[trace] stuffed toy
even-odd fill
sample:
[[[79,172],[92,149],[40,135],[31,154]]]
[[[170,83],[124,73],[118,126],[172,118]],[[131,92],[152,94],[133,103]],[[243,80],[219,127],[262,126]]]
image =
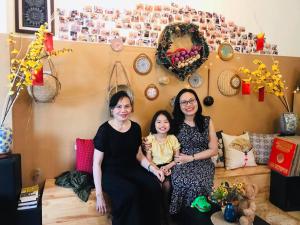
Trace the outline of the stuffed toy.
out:
[[[258,187],[254,184],[247,184],[245,187],[245,195],[244,199],[240,200],[238,207],[238,211],[240,216],[239,221],[240,225],[252,225],[255,217],[256,205],[254,200],[258,192]]]

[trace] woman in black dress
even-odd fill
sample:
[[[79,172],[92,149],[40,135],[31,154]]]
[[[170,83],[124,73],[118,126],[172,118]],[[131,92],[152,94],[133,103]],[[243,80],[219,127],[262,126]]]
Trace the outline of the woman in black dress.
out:
[[[215,169],[211,157],[217,154],[217,139],[214,127],[210,117],[202,115],[202,107],[198,97],[194,90],[190,89],[182,89],[177,95],[175,100],[173,114],[175,132],[181,146],[179,157],[175,157],[176,166],[173,167],[171,175],[171,180],[173,189],[171,194],[170,211],[171,214],[179,214],[183,208],[191,206],[192,201],[199,195],[203,195],[207,196],[211,193],[212,189]]]
[[[111,111],[112,119],[104,123],[100,126],[94,139],[95,150],[94,154],[93,171],[97,202],[96,205],[97,211],[103,214],[107,211],[106,203],[103,197],[103,191],[109,195],[112,203],[112,225],[160,225],[160,213],[161,191],[159,180],[161,183],[164,179],[163,172],[157,169],[151,164],[143,154],[141,150],[141,129],[139,125],[129,119],[132,109],[132,103],[126,92],[120,91],[111,97],[109,105]]]

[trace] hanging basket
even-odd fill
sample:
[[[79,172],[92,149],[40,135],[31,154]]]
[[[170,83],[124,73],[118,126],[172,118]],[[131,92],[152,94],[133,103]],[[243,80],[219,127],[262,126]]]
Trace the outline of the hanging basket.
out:
[[[61,84],[57,78],[50,73],[52,72],[43,72],[44,85],[42,86],[28,86],[28,91],[29,95],[33,98],[35,102],[42,103],[46,103],[53,102],[58,94],[61,88]]]
[[[108,94],[107,99],[109,102],[112,96],[113,95],[119,91],[125,91],[131,100],[132,103],[134,100],[134,96],[128,77],[126,71],[124,67],[120,61],[116,61],[111,72],[108,85]],[[121,67],[121,74],[118,73],[118,67]],[[123,77],[123,81],[121,81],[122,75]]]
[[[57,77],[57,73],[55,69],[54,65],[50,58],[48,59],[47,60],[49,65],[50,71],[43,71],[43,76],[44,84],[41,86],[28,86],[27,90],[28,90],[29,95],[33,98],[35,102],[42,103],[46,103],[53,102],[58,94],[61,88],[61,84]]]

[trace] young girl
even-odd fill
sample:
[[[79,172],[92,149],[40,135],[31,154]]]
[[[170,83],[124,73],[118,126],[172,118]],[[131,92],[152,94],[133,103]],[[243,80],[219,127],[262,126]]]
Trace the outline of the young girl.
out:
[[[168,177],[171,173],[171,169],[175,164],[174,157],[179,155],[180,144],[175,136],[171,134],[171,123],[172,119],[170,114],[166,110],[161,110],[156,112],[152,120],[150,130],[150,135],[147,136],[145,141],[147,146],[146,151],[146,155],[148,159],[156,168],[161,170],[164,174],[166,178],[162,184],[163,194],[163,209],[165,224],[168,224],[169,218],[168,208],[169,204],[169,199],[170,181]]]
[[[149,147],[146,151],[146,155],[149,161],[153,162],[157,168],[163,171],[165,176],[169,176],[171,173],[171,169],[175,164],[174,160],[173,162],[174,157],[179,155],[180,144],[175,136],[171,134],[171,123],[172,119],[170,114],[166,110],[161,110],[156,112],[152,120],[150,128],[150,134],[146,138],[146,143]],[[167,183],[168,181],[163,182]]]

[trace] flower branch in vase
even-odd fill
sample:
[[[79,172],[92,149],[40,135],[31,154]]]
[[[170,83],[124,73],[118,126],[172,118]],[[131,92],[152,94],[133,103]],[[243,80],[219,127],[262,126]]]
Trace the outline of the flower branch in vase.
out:
[[[263,101],[265,93],[273,94],[278,98],[284,107],[287,113],[283,113],[280,117],[279,124],[279,131],[281,135],[294,135],[296,131],[297,127],[298,121],[297,115],[291,112],[291,109],[288,102],[286,97],[286,93],[285,93],[288,88],[285,84],[285,80],[282,80],[282,75],[279,68],[279,62],[275,60],[272,64],[270,72],[262,61],[256,59],[252,62],[258,67],[255,70],[251,71],[249,69],[242,67],[238,70],[243,74],[247,76],[247,78],[243,79],[243,84],[248,84],[248,86],[242,86],[242,88],[247,87],[247,92],[242,89],[242,93],[246,93],[249,94],[250,84],[254,91],[259,93],[259,101]]]
[[[11,34],[9,37],[8,42],[10,45],[10,49],[12,49],[10,57],[11,58],[10,67],[10,74],[8,75],[9,83],[9,90],[7,94],[4,102],[0,119],[0,154],[9,152],[12,141],[12,131],[10,128],[4,127],[4,123],[6,119],[8,114],[12,108],[20,93],[24,88],[28,86],[35,85],[37,80],[37,76],[43,77],[43,60],[48,59],[52,56],[60,55],[66,52],[70,52],[72,49],[53,50],[53,43],[52,34],[47,31],[47,23],[41,26],[35,34],[35,38],[32,40],[28,46],[24,56],[19,58],[20,51],[15,48],[16,42]]]
[[[35,34],[34,40],[29,44],[25,54],[23,58],[18,58],[19,54],[19,50],[15,49],[14,46],[16,42],[12,36],[9,37],[9,43],[12,49],[11,54],[12,56],[10,68],[10,74],[8,75],[9,83],[9,90],[6,97],[3,107],[0,119],[0,127],[2,127],[9,112],[17,99],[19,95],[21,90],[25,87],[33,85],[33,81],[35,81],[37,77],[36,76],[38,72],[43,69],[43,59],[49,58],[52,56],[60,55],[63,53],[72,51],[69,49],[64,49],[56,51],[48,47],[45,47],[45,43],[46,37],[50,35],[47,31],[47,23],[41,26]],[[43,74],[41,71],[41,75]]]

